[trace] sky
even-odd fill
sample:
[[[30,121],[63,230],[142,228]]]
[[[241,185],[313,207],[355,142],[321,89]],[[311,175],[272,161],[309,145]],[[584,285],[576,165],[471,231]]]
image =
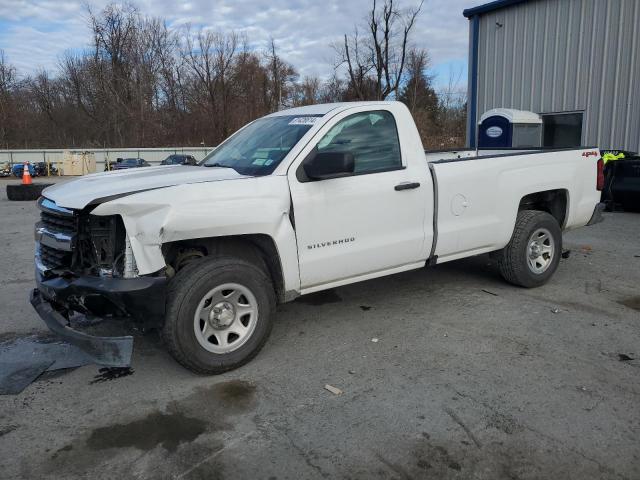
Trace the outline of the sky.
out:
[[[371,0],[179,0],[135,0],[130,2],[137,6],[142,14],[164,18],[172,29],[188,24],[196,28],[202,26],[216,31],[246,33],[254,48],[261,51],[266,48],[269,38],[273,37],[282,57],[297,69],[301,77],[312,76],[329,77],[333,71],[334,55],[331,45],[353,30],[355,24],[361,24],[371,4]],[[16,66],[20,74],[27,75],[43,68],[54,71],[58,68],[59,60],[66,51],[82,51],[90,42],[85,0],[0,0],[0,46],[9,62]],[[468,21],[461,15],[464,9],[488,2],[481,0],[425,0],[412,35],[413,46],[428,49],[431,59],[431,72],[438,88],[443,88],[452,80],[462,88],[466,88],[468,44]],[[107,0],[95,0],[87,2],[96,11],[111,2]],[[396,0],[397,4],[403,7],[415,6],[419,0]]]

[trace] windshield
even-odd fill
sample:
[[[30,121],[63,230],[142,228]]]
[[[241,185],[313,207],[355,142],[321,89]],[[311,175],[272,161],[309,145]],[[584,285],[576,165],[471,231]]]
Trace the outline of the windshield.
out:
[[[244,175],[267,175],[271,173],[288,153],[312,126],[321,115],[306,115],[302,116],[288,115],[262,118],[253,122],[207,155],[200,165],[229,167]]]

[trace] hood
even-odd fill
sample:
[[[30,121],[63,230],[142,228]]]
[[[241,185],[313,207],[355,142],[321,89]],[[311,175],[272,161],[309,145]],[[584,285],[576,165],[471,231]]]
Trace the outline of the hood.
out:
[[[175,165],[128,169],[87,175],[70,181],[53,185],[43,190],[43,196],[55,201],[58,206],[74,209],[81,209],[90,204],[97,203],[107,199],[149,190],[183,184],[196,183],[241,179],[250,177],[242,175],[230,168],[216,167],[203,167]]]

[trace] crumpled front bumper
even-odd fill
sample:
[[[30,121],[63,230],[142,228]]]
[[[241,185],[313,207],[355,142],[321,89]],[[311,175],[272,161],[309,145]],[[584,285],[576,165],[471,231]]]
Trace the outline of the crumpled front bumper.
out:
[[[126,367],[130,366],[133,347],[133,337],[129,336],[113,337],[105,337],[93,336],[74,330],[67,325],[68,321],[44,298],[38,289],[34,289],[31,293],[30,300],[36,311],[51,331],[67,342],[79,348],[84,352],[97,364],[112,367]]]
[[[71,328],[68,320],[60,311],[75,311],[102,318],[110,316],[126,316],[144,327],[160,326],[164,320],[166,277],[138,277],[130,279],[82,276],[78,277],[45,276],[36,270],[36,287],[31,294],[31,303],[50,330],[69,343],[78,347],[90,356],[96,364],[115,367],[129,366],[133,345],[133,336],[109,337],[92,336]]]
[[[109,315],[130,317],[135,321],[146,327],[156,327],[161,326],[164,320],[165,304],[166,277],[151,277],[143,276],[128,279],[92,276],[74,276],[70,277],[55,275],[43,275],[37,268],[35,274],[37,287],[42,293],[43,297],[64,308],[98,317],[103,317]]]

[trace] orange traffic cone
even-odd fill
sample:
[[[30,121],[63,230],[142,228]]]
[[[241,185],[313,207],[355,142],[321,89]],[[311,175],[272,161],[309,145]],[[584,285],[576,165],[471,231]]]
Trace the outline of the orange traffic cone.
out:
[[[29,168],[29,163],[25,161],[23,169],[22,181],[22,185],[31,185],[32,183],[32,179]]]

